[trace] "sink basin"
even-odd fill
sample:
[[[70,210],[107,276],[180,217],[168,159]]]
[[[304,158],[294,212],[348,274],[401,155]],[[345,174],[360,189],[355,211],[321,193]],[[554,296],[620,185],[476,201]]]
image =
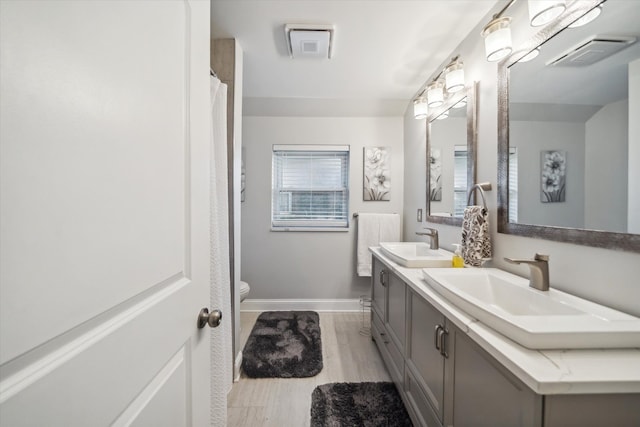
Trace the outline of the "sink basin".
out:
[[[452,267],[452,254],[444,250],[440,249],[435,250],[430,248],[428,244],[423,242],[381,242],[380,246],[383,253],[395,262],[405,267],[411,267],[415,268],[424,267]]]
[[[422,270],[425,280],[433,289],[471,316],[523,346],[533,349],[611,348],[640,348],[640,319],[554,289],[544,292],[529,287],[527,279],[494,268],[465,268],[461,269],[433,270],[429,269]]]

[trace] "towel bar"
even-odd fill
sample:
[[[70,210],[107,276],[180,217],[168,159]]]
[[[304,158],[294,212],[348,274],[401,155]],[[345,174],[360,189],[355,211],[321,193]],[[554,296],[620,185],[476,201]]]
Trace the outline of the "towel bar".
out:
[[[359,214],[360,213],[355,212],[357,213],[353,213],[352,217],[354,218],[358,218]],[[395,212],[394,211],[393,215],[397,214]]]
[[[467,205],[470,205],[471,197],[471,196],[476,189],[479,190],[480,194],[482,198],[484,208],[487,209],[487,206],[485,197],[484,192],[483,190],[490,191],[492,190],[492,186],[490,182],[482,182],[484,183],[475,184],[469,191],[468,196]]]

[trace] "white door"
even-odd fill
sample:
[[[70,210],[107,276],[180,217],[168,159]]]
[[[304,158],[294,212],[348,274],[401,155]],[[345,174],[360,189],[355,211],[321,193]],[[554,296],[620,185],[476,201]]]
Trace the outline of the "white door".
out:
[[[202,426],[210,424],[211,372],[209,362],[210,330],[196,328],[197,312],[209,303],[209,168],[208,81],[209,53],[209,5],[207,1],[176,0],[78,1],[1,0],[0,5],[0,134],[1,138],[0,225],[0,426],[102,426],[109,425],[176,426]]]

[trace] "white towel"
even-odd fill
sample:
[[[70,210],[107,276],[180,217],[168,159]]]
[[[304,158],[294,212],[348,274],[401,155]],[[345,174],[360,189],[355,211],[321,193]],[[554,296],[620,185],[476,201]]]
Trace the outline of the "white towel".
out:
[[[400,241],[400,218],[399,214],[380,214],[360,213],[358,217],[357,257],[357,274],[360,276],[371,277],[372,254],[368,251],[370,246],[378,246],[380,242],[395,242]]]

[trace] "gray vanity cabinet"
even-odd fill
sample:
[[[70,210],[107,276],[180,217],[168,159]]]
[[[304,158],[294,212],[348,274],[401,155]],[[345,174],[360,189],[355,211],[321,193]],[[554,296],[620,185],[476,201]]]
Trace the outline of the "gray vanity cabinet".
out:
[[[402,389],[404,378],[404,353],[406,322],[406,291],[407,285],[374,257],[372,268],[372,326],[371,330],[372,336],[380,351],[392,378],[398,389]]]
[[[372,267],[372,338],[376,343],[387,368],[403,399],[415,425],[420,426],[541,426],[541,399],[504,368],[460,330],[424,298],[417,293],[381,261],[374,257]]]
[[[640,394],[538,395],[519,379],[444,315],[374,256],[372,284],[372,336],[413,420],[414,426],[481,427],[515,427],[620,426],[640,426]]]
[[[449,356],[446,360],[445,411],[445,425],[450,426],[463,427],[467,426],[480,427],[515,426],[542,426],[542,396],[536,394],[452,323],[446,322],[447,334],[446,345]]]
[[[474,426],[540,426],[541,398],[504,368],[422,297],[409,289],[408,305],[409,337],[406,348],[405,394],[419,425]]]
[[[371,305],[374,312],[383,320],[386,314],[385,302],[386,298],[386,289],[382,281],[385,270],[385,265],[375,257],[373,257],[372,266],[372,298]]]
[[[423,298],[409,290],[408,308],[409,328],[406,358],[406,379],[408,399],[417,407],[423,407],[422,411],[416,411],[421,417],[429,419],[438,419],[438,425],[442,422],[444,413],[445,365],[445,359],[436,345],[436,339],[441,327],[445,324],[445,317]],[[433,425],[425,419],[421,423]],[[431,413],[425,414],[425,409]]]

